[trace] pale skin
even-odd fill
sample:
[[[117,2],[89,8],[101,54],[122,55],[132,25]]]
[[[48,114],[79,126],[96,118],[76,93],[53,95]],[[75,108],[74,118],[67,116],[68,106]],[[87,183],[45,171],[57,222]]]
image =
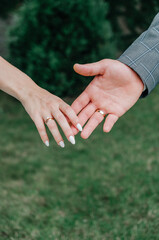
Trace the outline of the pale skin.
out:
[[[9,63],[0,56],[0,89],[5,92],[14,97],[20,101],[31,118],[35,124],[42,140],[46,146],[49,146],[49,139],[46,130],[45,125],[45,121],[49,116],[50,118],[54,117],[54,120],[49,120],[47,125],[55,140],[59,146],[63,147],[65,146],[64,141],[58,129],[57,124],[58,123],[62,129],[68,140],[73,144],[75,144],[75,140],[74,136],[73,131],[70,126],[70,123],[76,128],[82,132],[82,128],[79,119],[72,108],[60,98],[39,87],[32,79],[15,67]]]
[[[135,71],[134,71],[126,65],[116,60],[105,59],[96,63],[86,64],[74,64],[74,70],[79,74],[85,76],[95,76],[94,78],[88,86],[78,98],[73,102],[72,107],[78,116],[82,126],[86,125],[85,126],[81,134],[81,138],[87,139],[99,124],[105,119],[103,127],[103,131],[109,133],[112,128],[119,118],[124,114],[137,102],[143,91],[144,85],[142,81]],[[102,110],[106,115],[106,120],[103,115],[95,111],[98,109]],[[76,135],[79,131],[72,126],[73,133]]]

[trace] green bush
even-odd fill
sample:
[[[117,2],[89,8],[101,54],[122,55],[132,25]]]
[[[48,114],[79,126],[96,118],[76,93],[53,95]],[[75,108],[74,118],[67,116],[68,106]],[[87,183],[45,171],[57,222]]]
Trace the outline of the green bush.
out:
[[[24,0],[0,0],[0,18],[6,18],[11,11],[22,4],[23,1],[24,3]]]
[[[131,44],[140,34],[148,28],[155,15],[159,12],[159,1],[157,0],[133,0],[129,1],[121,0],[105,0],[109,5],[110,6],[107,19],[108,18],[110,20],[113,30],[115,34],[115,37],[117,41],[118,49],[123,51],[123,50]]]
[[[33,0],[24,4],[17,15],[17,21],[10,33],[10,54],[12,63],[28,74],[36,82],[42,87],[60,96],[70,96],[78,94],[87,83],[88,85],[88,79],[81,78],[73,73],[72,65],[76,62],[85,63],[99,60],[102,58],[113,57],[115,52],[115,45],[113,42],[113,35],[111,29],[110,24],[106,18],[106,14],[108,11],[108,4],[103,1],[105,0],[75,0]]]

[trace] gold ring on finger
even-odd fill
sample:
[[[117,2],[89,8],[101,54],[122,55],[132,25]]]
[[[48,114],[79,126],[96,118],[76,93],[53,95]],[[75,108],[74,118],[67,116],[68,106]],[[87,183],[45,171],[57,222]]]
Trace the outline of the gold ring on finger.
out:
[[[55,120],[54,119],[53,117],[47,117],[45,121],[45,125],[46,124],[51,120]]]
[[[99,109],[97,109],[96,112],[101,113],[99,114],[103,115],[104,118],[106,115],[104,111]]]

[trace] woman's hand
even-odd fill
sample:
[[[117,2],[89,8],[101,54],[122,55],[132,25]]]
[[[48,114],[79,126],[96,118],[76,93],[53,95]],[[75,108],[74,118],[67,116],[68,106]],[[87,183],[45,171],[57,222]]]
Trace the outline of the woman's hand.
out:
[[[58,129],[56,122],[59,124],[67,138],[72,144],[75,144],[75,140],[73,132],[70,126],[69,121],[74,126],[80,131],[82,131],[82,128],[79,122],[79,120],[72,108],[61,99],[58,97],[39,87],[36,87],[36,88],[32,90],[22,103],[24,107],[34,122],[37,128],[42,140],[46,145],[47,146],[49,146],[49,140],[46,132],[45,125],[44,123],[47,122],[47,125],[54,138],[58,145],[59,145],[63,148],[65,145],[62,137]],[[47,121],[45,120],[50,119]]]
[[[49,146],[49,140],[46,132],[45,125],[46,122],[48,127],[56,141],[61,147],[65,147],[63,139],[58,129],[56,122],[56,120],[61,127],[68,140],[73,144],[75,144],[75,140],[73,132],[69,124],[70,121],[77,130],[82,131],[82,128],[79,122],[79,120],[72,108],[67,104],[59,98],[45,90],[41,88],[37,85],[25,74],[2,58],[0,56],[0,89],[12,96],[18,99],[22,104],[27,112],[30,116],[34,122],[37,128],[42,140],[46,146]],[[48,122],[46,120],[49,118]]]

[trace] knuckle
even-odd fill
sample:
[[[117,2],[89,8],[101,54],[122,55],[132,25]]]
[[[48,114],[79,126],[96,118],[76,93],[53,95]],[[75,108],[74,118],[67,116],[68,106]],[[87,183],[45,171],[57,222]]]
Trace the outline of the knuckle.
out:
[[[63,100],[57,96],[56,97],[56,102],[59,104],[63,102]],[[55,97],[55,96],[54,95],[54,97]]]
[[[94,75],[94,69],[90,68],[89,71],[89,75]]]
[[[47,109],[50,109],[48,110],[52,109],[53,105],[51,102],[47,102],[49,103],[45,106],[44,106],[42,110],[45,111],[46,109],[47,106]]]
[[[77,106],[77,108],[82,109],[84,105],[84,101],[80,100],[77,104],[76,102]]]
[[[51,104],[50,107],[50,108],[54,114],[55,113],[58,111],[58,105],[55,105]]]
[[[99,62],[105,64],[106,64],[108,60],[106,59],[104,59]]]
[[[82,98],[80,101],[81,106],[85,106],[85,98]]]

